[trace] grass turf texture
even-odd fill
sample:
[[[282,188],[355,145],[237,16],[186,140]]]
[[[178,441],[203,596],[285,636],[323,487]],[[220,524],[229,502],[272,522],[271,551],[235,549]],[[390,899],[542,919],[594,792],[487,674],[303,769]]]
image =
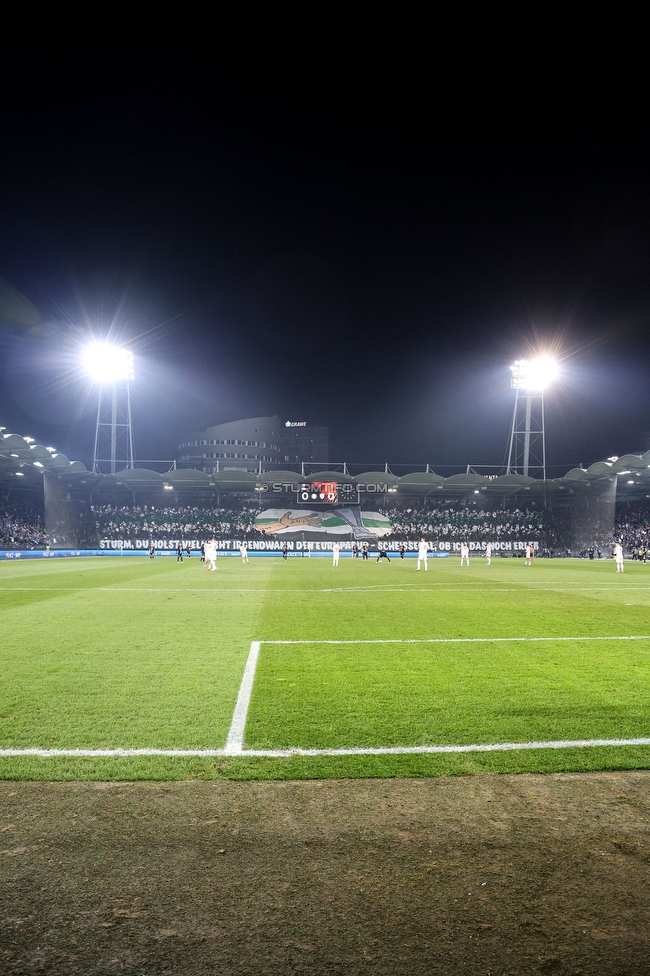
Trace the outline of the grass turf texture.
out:
[[[262,644],[246,726],[245,748],[327,748],[645,737],[650,735],[648,695],[650,641],[615,641],[407,644],[322,644],[309,641],[596,636],[649,634],[650,567],[632,563],[618,576],[611,561],[540,561],[528,568],[519,560],[473,560],[468,570],[455,560],[431,560],[428,573],[416,573],[414,559],[378,564],[344,559],[336,570],[328,560],[253,559],[247,567],[236,558],[220,558],[217,573],[204,573],[199,560],[112,558],[0,564],[0,748],[138,748],[213,749],[224,746],[251,640],[301,640],[301,644]],[[276,778],[460,774],[484,771],[559,771],[649,767],[650,747],[600,747],[450,755],[257,758],[222,757],[0,758],[0,775],[7,779]]]

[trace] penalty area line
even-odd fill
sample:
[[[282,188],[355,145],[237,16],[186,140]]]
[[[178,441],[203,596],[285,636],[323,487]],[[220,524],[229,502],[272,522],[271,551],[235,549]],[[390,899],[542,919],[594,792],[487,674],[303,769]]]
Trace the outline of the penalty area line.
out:
[[[630,739],[600,739],[578,740],[536,741],[518,743],[508,743],[395,747],[372,747],[316,749],[304,748],[272,749],[242,749],[238,751],[227,746],[221,749],[160,749],[152,748],[130,749],[59,749],[20,748],[0,749],[0,758],[23,757],[52,758],[62,757],[73,758],[154,757],[185,758],[216,758],[220,757],[251,758],[347,757],[362,756],[383,756],[453,754],[581,748],[610,747],[650,746],[650,738],[634,738]]]

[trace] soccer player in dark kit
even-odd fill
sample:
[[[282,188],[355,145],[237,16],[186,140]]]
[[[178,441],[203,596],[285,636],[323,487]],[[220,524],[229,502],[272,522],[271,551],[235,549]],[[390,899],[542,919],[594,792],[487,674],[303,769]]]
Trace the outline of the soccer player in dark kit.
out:
[[[286,560],[288,556],[288,545],[286,541],[283,543],[282,552],[282,557],[285,561]]]
[[[181,543],[179,541],[177,548],[177,562],[183,562],[183,548]]]
[[[376,562],[378,562],[382,559],[387,559],[390,563],[391,561],[386,550],[380,549],[377,557]]]

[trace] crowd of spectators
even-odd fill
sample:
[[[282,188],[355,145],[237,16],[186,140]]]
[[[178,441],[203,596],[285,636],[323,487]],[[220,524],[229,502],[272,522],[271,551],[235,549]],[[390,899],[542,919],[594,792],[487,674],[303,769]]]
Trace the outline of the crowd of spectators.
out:
[[[650,545],[650,506],[643,504],[635,505],[628,503],[617,506],[617,516],[615,532],[616,537],[620,540],[624,547],[631,551],[643,549]]]
[[[573,512],[574,534],[576,541],[575,547],[579,554],[585,558],[593,558],[592,553],[595,553],[595,558],[611,555],[615,541],[619,541],[626,553],[637,557],[640,550],[645,550],[650,544],[650,506],[644,503],[626,503],[616,504],[614,519],[598,512],[586,518],[584,513]]]
[[[254,520],[259,511],[258,507],[242,506],[238,508],[201,508],[196,506],[178,507],[133,506],[125,507],[106,505],[95,505],[92,510],[100,537],[109,539],[156,538],[191,539],[255,537],[262,537],[254,526]]]
[[[482,511],[474,508],[465,507],[457,509],[390,509],[385,514],[392,521],[393,529],[388,538],[415,540],[422,537],[439,539],[445,541],[506,541],[510,540],[539,541],[543,536],[545,527],[543,513],[517,509],[511,511],[501,510]]]
[[[264,537],[255,528],[255,519],[261,509],[243,505],[239,508],[160,507],[148,506],[134,507],[103,505],[92,508],[100,537],[112,539],[127,538],[215,538]],[[422,537],[452,541],[464,539],[469,541],[523,539],[530,541],[541,540],[544,530],[544,520],[541,513],[519,510],[478,511],[474,508],[448,509],[391,509],[385,512],[395,528],[387,538],[406,540],[416,540]]]
[[[576,512],[572,506],[563,507],[557,506],[547,510],[545,514],[545,538],[546,544],[550,551],[564,549],[571,546],[574,541],[575,534]]]
[[[27,550],[44,548],[47,543],[47,539],[44,529],[42,509],[38,505],[28,501],[11,499],[0,503],[0,549],[16,549]]]
[[[576,554],[594,549],[608,555],[614,539],[620,540],[628,553],[650,548],[650,504],[617,504],[615,522],[595,511],[590,516],[569,506],[551,508],[547,512],[516,509],[479,510],[473,507],[464,507],[389,509],[384,513],[394,526],[387,539],[409,541],[424,538],[443,541],[535,541],[552,552],[571,550]],[[192,506],[139,506],[95,505],[90,510],[88,545],[94,546],[93,533],[102,539],[166,538],[182,539],[231,538],[265,538],[255,527],[255,519],[260,511],[259,506],[241,504],[223,508]],[[11,498],[0,503],[0,549],[43,549],[50,541],[45,532],[42,506],[37,501]],[[85,545],[82,539],[75,545]]]

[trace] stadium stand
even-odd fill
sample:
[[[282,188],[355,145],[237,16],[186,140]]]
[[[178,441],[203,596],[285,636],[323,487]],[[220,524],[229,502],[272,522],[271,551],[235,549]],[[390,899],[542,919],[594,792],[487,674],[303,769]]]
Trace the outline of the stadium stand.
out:
[[[473,541],[490,540],[496,541],[516,539],[536,541],[542,538],[545,526],[543,514],[539,512],[524,511],[517,509],[510,511],[501,510],[481,511],[474,508],[446,509],[434,509],[425,510],[409,509],[405,510],[391,509],[385,513],[395,527],[388,538],[415,540],[423,536],[452,541],[461,540]]]
[[[255,538],[263,536],[255,528],[254,522],[261,509],[243,505],[239,508],[162,507],[147,506],[135,507],[100,505],[92,508],[100,536],[105,539],[157,536],[205,538],[212,535],[218,538],[246,537]],[[518,510],[478,511],[472,508],[450,509],[415,509],[399,510],[395,508],[385,511],[395,530],[386,538],[406,541],[420,539],[422,535],[451,541],[466,539],[470,541],[522,539],[532,541],[541,540],[545,527],[542,513]]]
[[[18,549],[22,550],[44,548],[48,542],[44,528],[42,507],[32,502],[20,500],[7,500],[0,505],[0,549]]]
[[[628,503],[617,508],[616,536],[621,539],[625,548],[632,551],[644,548],[650,544],[650,506],[643,503],[637,506]]]
[[[605,518],[592,520],[587,530],[580,526],[580,514],[573,506],[549,508],[546,512],[519,508],[482,510],[471,507],[463,507],[387,509],[385,513],[394,525],[393,531],[384,537],[385,541],[415,541],[423,537],[445,541],[505,541],[514,540],[538,542],[551,552],[564,551],[569,545],[577,552],[601,548],[604,552],[615,537],[620,538],[628,552],[650,542],[650,506],[625,503],[616,507],[616,524]],[[245,538],[249,539],[264,538],[255,528],[255,519],[261,508],[243,504],[220,508],[193,506],[176,507],[98,505],[91,507],[100,538],[112,540],[134,537],[206,538],[213,536],[218,539]]]
[[[551,552],[564,551],[570,544],[574,554],[588,556],[590,548],[608,555],[613,538],[620,539],[628,555],[650,547],[650,505],[646,502],[625,502],[616,505],[616,522],[605,519],[592,521],[587,531],[581,531],[579,514],[574,507],[552,507],[545,512],[519,508],[483,510],[472,507],[416,507],[387,509],[385,513],[395,526],[385,541],[415,541],[422,537],[444,541],[504,541],[511,540],[536,541]],[[207,505],[167,506],[91,505],[89,524],[80,545],[96,546],[97,537],[108,539],[168,537],[172,538],[263,539],[264,535],[255,529],[255,519],[261,508],[244,503],[217,508]],[[45,533],[42,503],[32,498],[18,498],[14,495],[0,503],[0,549],[38,549],[50,544],[57,546],[56,538]],[[58,533],[58,545],[67,545],[64,531]]]
[[[99,505],[91,507],[99,533],[103,539],[128,538],[132,536],[149,537],[165,536],[175,538],[230,538],[244,536],[248,538],[261,537],[261,533],[254,529],[254,520],[260,509],[243,505],[239,508],[202,508],[195,506],[182,507],[124,506]]]

